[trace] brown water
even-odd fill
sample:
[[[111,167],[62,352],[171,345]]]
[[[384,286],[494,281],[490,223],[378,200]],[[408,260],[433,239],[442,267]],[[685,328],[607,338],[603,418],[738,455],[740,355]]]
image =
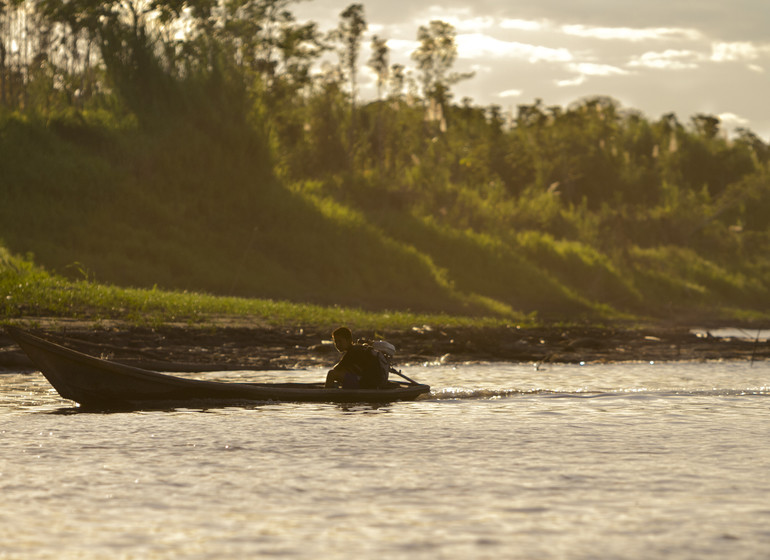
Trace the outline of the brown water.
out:
[[[539,370],[529,364],[407,368],[405,374],[434,386],[429,399],[378,407],[316,404],[268,404],[234,408],[101,414],[82,413],[58,396],[39,374],[0,376],[0,518],[2,559],[53,558],[238,558],[268,556],[291,558],[768,558],[770,540],[770,363],[712,363],[555,366]],[[285,372],[210,374],[209,378],[262,381],[285,377]],[[294,380],[322,379],[323,370],[292,372]]]

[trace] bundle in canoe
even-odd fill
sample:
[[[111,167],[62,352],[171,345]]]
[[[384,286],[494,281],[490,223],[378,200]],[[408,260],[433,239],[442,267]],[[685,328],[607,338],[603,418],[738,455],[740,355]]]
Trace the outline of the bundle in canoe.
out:
[[[96,358],[51,342],[14,327],[6,327],[6,332],[23,350],[61,396],[74,401],[85,407],[105,410],[128,408],[132,409],[151,408],[160,406],[217,405],[263,401],[361,403],[381,403],[414,399],[430,390],[427,384],[390,382],[388,387],[380,389],[327,389],[320,383],[244,383],[208,381],[183,378]]]

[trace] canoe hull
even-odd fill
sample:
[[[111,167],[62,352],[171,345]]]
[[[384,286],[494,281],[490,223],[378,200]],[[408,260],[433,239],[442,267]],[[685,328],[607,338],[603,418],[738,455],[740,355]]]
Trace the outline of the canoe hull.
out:
[[[231,404],[263,401],[365,403],[379,403],[414,399],[430,390],[429,386],[421,384],[413,385],[392,384],[392,388],[372,390],[325,389],[321,383],[231,383],[181,378],[93,357],[51,342],[14,327],[6,327],[7,333],[24,351],[62,397],[74,401],[87,408],[108,409],[130,408],[135,409],[177,405]]]

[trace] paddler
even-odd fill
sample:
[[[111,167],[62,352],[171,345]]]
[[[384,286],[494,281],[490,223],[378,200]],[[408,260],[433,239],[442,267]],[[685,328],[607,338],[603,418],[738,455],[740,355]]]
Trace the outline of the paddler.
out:
[[[384,373],[378,353],[369,346],[361,344],[354,344],[351,330],[346,327],[339,327],[333,331],[332,336],[334,344],[338,351],[344,354],[336,365],[328,372],[325,387],[330,388],[357,389],[376,389],[382,387],[387,381],[387,368]]]

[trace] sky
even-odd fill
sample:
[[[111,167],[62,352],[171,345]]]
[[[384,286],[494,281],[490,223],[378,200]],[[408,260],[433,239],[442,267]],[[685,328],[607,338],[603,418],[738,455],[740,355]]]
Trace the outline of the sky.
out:
[[[541,0],[526,2],[507,0],[442,1],[440,7],[435,0],[357,0],[363,4],[368,27],[359,60],[359,85],[361,98],[374,98],[376,90],[374,76],[366,65],[370,55],[369,46],[373,34],[388,40],[391,62],[413,67],[410,55],[417,46],[417,29],[436,19],[452,24],[457,32],[458,57],[453,70],[461,72],[475,71],[474,77],[451,87],[456,101],[469,96],[479,106],[497,105],[515,115],[517,106],[541,100],[545,106],[567,106],[583,98],[598,95],[613,97],[623,108],[638,110],[651,121],[673,112],[684,125],[696,114],[719,116],[724,131],[731,133],[738,127],[748,128],[768,143],[770,133],[770,0]],[[336,0],[309,0],[293,5],[292,11],[298,19],[316,21],[323,32],[336,27],[341,12],[353,2]]]

